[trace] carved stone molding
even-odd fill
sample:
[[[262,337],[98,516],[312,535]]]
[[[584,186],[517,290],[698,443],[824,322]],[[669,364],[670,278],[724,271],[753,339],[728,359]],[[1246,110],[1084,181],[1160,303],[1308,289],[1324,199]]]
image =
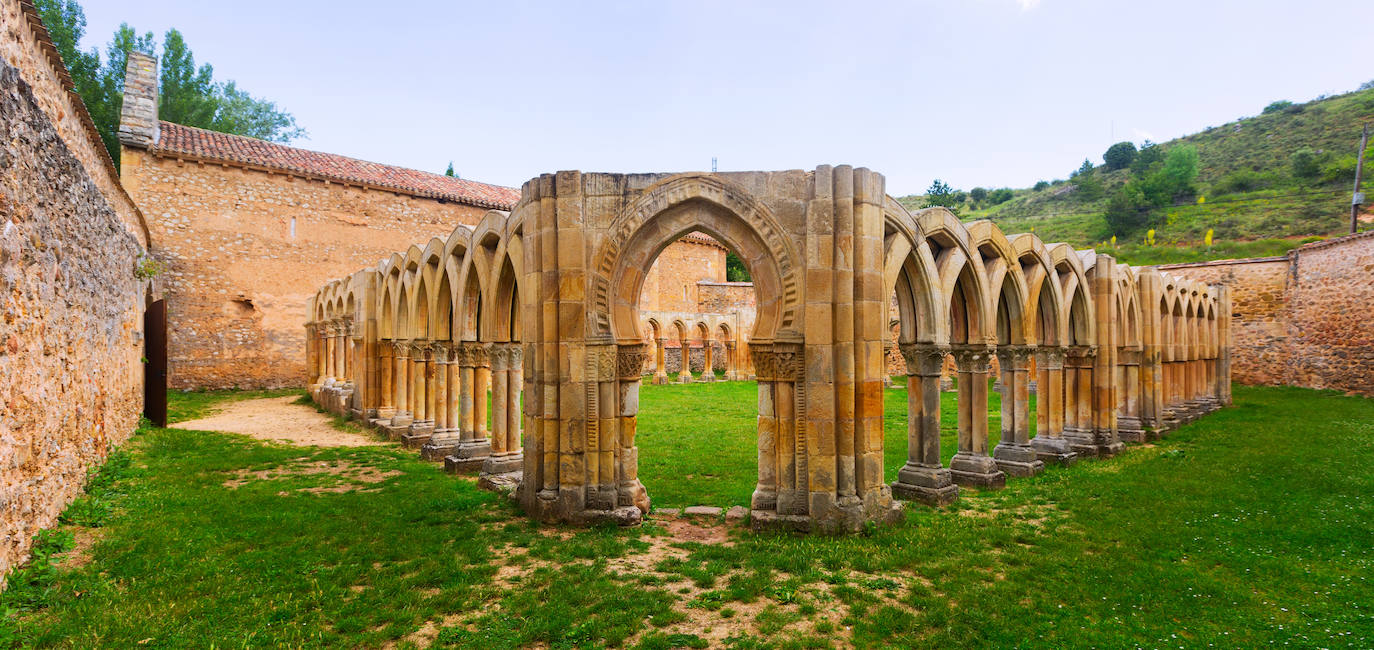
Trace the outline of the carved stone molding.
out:
[[[1066,353],[1065,347],[1042,347],[1036,349],[1037,359],[1037,365],[1046,370],[1063,370]]]
[[[750,347],[750,355],[754,362],[756,376],[759,380],[776,381],[800,381],[804,375],[804,352],[801,345],[793,344],[776,343],[771,345],[763,345]]]

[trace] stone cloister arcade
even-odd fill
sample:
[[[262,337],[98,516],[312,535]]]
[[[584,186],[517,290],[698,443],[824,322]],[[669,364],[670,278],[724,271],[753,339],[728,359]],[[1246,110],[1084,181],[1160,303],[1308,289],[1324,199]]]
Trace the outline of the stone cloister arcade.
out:
[[[637,417],[641,381],[682,381],[666,373],[664,340],[676,336],[685,362],[688,340],[702,340],[707,369],[723,364],[726,380],[757,380],[758,482],[750,502],[754,526],[826,531],[850,530],[898,516],[901,500],[948,504],[963,486],[1001,487],[1008,477],[1037,475],[1047,464],[1117,454],[1125,441],[1149,440],[1230,401],[1229,297],[1224,287],[1202,285],[1025,234],[1005,235],[990,221],[963,223],[942,207],[911,213],[885,194],[883,176],[863,168],[821,166],[811,171],[661,174],[550,173],[527,182],[512,213],[491,212],[480,222],[321,287],[312,305],[308,352],[312,396],[331,410],[367,420],[455,471],[480,470],[484,484],[515,485],[514,496],[530,515],[545,521],[635,523],[650,509],[649,493],[638,478]],[[738,254],[752,275],[757,307],[751,323],[716,315],[641,312],[637,307],[644,276],[662,249],[692,231],[708,234]],[[894,298],[898,340],[907,375],[907,461],[890,484],[884,479],[883,393]],[[958,449],[946,467],[940,459],[940,372],[952,355],[957,389]],[[1000,443],[989,450],[988,393],[993,359],[1003,396]],[[1031,422],[1032,382],[1038,403]]]

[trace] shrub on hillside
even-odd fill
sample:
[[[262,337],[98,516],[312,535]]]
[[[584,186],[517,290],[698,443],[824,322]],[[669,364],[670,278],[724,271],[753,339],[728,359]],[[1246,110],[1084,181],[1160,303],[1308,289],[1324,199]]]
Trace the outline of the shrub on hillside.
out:
[[[1320,175],[1323,182],[1328,183],[1351,183],[1354,179],[1357,162],[1356,157],[1352,155],[1348,155],[1336,159],[1321,167]]]
[[[1294,178],[1305,180],[1315,179],[1321,172],[1320,161],[1317,152],[1310,148],[1304,147],[1293,152],[1290,156],[1290,169]]]
[[[1125,168],[1130,165],[1137,155],[1137,150],[1135,146],[1132,142],[1127,141],[1114,144],[1106,150],[1103,156],[1104,162],[1109,170],[1117,170]]]
[[[1290,100],[1279,100],[1271,103],[1263,109],[1262,114],[1269,114],[1282,111],[1294,105]]]
[[[1214,184],[1212,190],[1213,194],[1220,195],[1258,190],[1272,186],[1275,180],[1272,174],[1258,172],[1251,170],[1239,170],[1225,176]]]
[[[1000,188],[990,192],[987,197],[989,201],[992,205],[998,205],[1007,201],[1013,198],[1013,191],[1008,188]]]
[[[1044,180],[1039,180],[1033,187],[1033,191],[1040,191],[1045,189],[1049,187],[1050,183]]]
[[[975,187],[969,191],[968,196],[975,202],[981,202],[988,197],[988,189],[981,187]]]
[[[1164,154],[1162,148],[1146,139],[1130,165],[1132,174],[1138,178],[1142,178],[1157,166],[1163,162]]]

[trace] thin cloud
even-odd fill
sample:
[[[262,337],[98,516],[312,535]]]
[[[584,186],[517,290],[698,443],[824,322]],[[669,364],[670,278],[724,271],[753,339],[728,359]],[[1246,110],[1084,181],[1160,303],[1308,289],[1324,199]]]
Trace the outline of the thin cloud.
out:
[[[1040,0],[1015,0],[1023,12],[1035,9],[1040,5]]]

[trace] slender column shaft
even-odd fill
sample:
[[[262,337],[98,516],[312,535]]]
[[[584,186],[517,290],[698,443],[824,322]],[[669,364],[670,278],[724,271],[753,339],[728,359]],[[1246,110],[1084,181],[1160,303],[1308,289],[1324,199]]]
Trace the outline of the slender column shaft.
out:
[[[408,385],[409,381],[409,370],[410,364],[409,359],[410,349],[408,344],[399,342],[395,344],[394,366],[394,398],[396,414],[401,415],[409,415],[411,411],[408,399],[409,393]]]
[[[484,365],[474,368],[474,421],[476,438],[481,439],[489,437],[488,430],[489,399],[490,393],[491,369]]]
[[[507,411],[509,407],[507,401],[509,396],[508,385],[509,380],[508,367],[508,353],[504,344],[497,343],[492,346],[489,353],[491,365],[490,369],[492,380],[492,429],[491,433],[492,445],[492,453],[500,454],[508,452],[506,430],[509,420]]]
[[[1029,366],[1029,352],[1025,350],[1019,350],[1013,354],[1013,377],[1015,385],[1014,391],[1009,392],[1004,390],[1004,400],[1009,393],[1014,401],[1013,412],[1015,423],[1013,429],[1013,440],[1020,445],[1029,445],[1029,399],[1030,395],[1029,384],[1030,371]]]
[[[680,345],[680,352],[681,364],[678,376],[679,381],[684,382],[691,382],[690,361],[690,345],[688,341],[683,338]]]
[[[461,370],[459,364],[460,344],[454,342],[450,351],[450,356],[444,367],[444,372],[446,376],[445,408],[447,428],[453,431],[459,431],[461,427],[460,417],[461,385]]]
[[[378,347],[378,363],[380,372],[379,383],[379,409],[384,409],[390,411],[394,409],[393,394],[394,388],[392,384],[393,380],[392,376],[394,360],[394,351],[391,341],[381,341]]]
[[[428,348],[427,344],[416,346],[412,359],[412,369],[414,381],[412,400],[414,405],[413,410],[415,421],[429,421],[430,417],[428,393],[429,384],[427,374],[429,367],[427,356]]]
[[[508,359],[509,364],[507,386],[508,396],[507,401],[506,450],[511,453],[518,453],[521,449],[521,427],[522,419],[521,396],[523,385],[523,352],[519,343],[512,343],[510,347]],[[631,434],[628,446],[633,447],[633,435]],[[637,399],[638,394],[636,385],[635,395]]]
[[[448,390],[448,376],[447,372],[448,360],[448,344],[444,342],[437,342],[433,348],[433,356],[430,367],[431,382],[433,386],[429,409],[435,424],[436,431],[449,429],[448,411],[446,407]]]
[[[666,354],[665,347],[666,339],[661,337],[656,340],[655,357],[655,383],[661,383],[666,380]]]
[[[704,367],[702,378],[708,381],[714,379],[713,350],[713,342],[709,339],[704,339],[703,344]]]

